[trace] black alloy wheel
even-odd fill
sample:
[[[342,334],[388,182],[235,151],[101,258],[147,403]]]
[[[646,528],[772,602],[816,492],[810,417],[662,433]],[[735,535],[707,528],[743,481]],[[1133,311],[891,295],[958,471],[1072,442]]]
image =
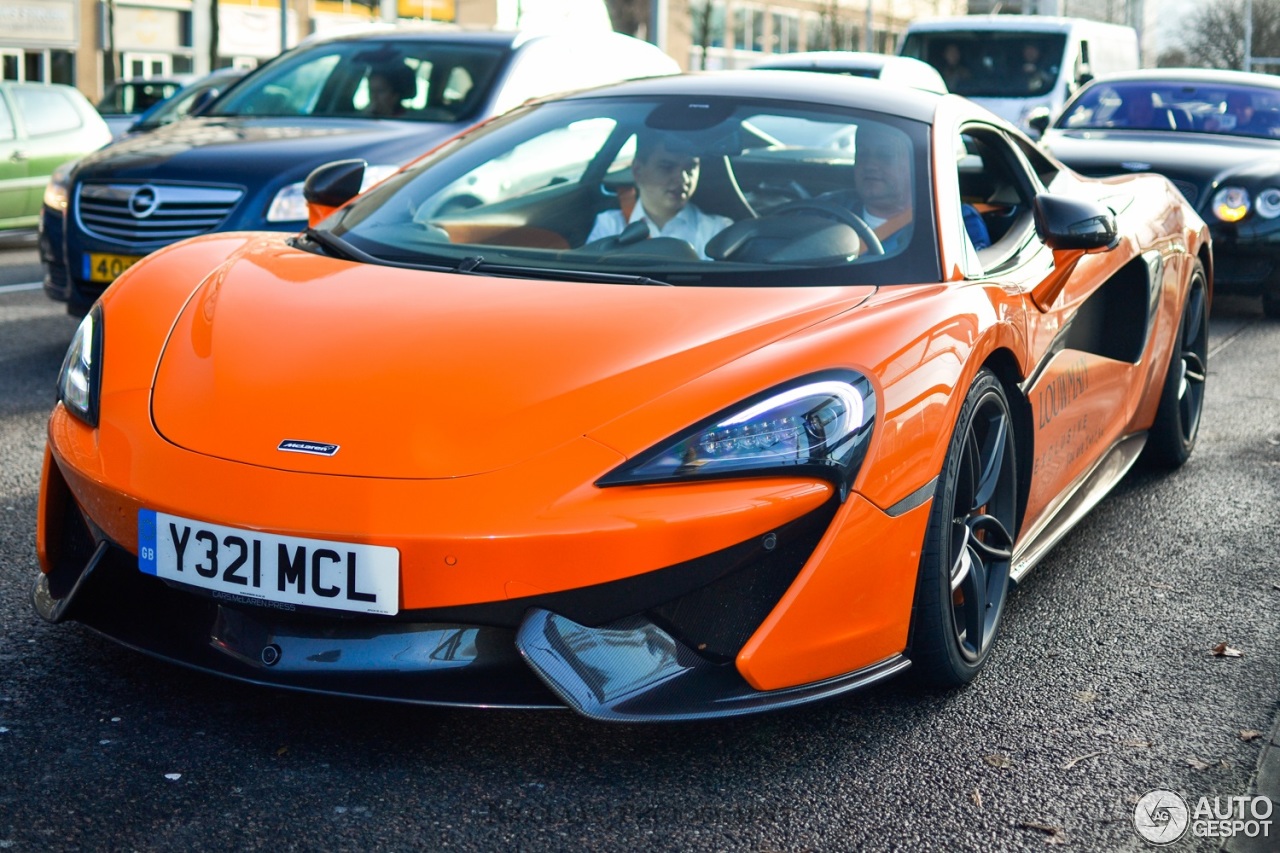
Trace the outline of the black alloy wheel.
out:
[[[917,585],[910,654],[917,679],[932,687],[953,687],[972,681],[986,661],[998,632],[1008,590],[1017,515],[1017,465],[1012,420],[1006,393],[996,376],[985,369],[978,374],[962,406],[935,493]]]
[[[1148,436],[1147,457],[1155,466],[1172,469],[1181,466],[1190,456],[1195,445],[1203,409],[1207,374],[1209,305],[1206,279],[1202,265],[1197,261],[1193,270],[1161,396],[1158,412]]]

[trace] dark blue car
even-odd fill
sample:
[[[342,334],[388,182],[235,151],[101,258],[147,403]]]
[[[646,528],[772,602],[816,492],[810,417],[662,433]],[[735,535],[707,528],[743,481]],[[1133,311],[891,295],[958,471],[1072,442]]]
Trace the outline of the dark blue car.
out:
[[[677,72],[677,64],[653,45],[613,33],[582,36],[456,31],[434,29],[358,35],[315,42],[289,51],[252,73],[198,116],[116,142],[54,175],[42,212],[40,245],[47,295],[83,315],[109,284],[140,257],[177,241],[218,230],[302,230],[307,216],[302,184],[314,167],[350,157],[366,160],[365,186],[378,182],[410,160],[479,121],[507,111],[534,97],[629,78]]]

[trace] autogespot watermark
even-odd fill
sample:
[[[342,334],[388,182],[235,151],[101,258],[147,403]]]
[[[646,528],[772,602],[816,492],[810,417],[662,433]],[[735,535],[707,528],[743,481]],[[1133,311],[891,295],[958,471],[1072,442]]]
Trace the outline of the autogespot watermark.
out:
[[[1193,837],[1224,839],[1240,836],[1255,838],[1271,838],[1272,801],[1267,796],[1201,796],[1191,805],[1180,795],[1171,791],[1158,789],[1148,792],[1139,799],[1134,811],[1133,819],[1136,830],[1143,839],[1158,845],[1170,844],[1180,839],[1189,832]]]

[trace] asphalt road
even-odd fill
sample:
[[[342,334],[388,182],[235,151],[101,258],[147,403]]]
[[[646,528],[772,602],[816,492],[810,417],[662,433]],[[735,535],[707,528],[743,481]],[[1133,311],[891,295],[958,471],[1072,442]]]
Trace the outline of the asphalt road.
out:
[[[1211,326],[1211,374],[1200,444],[1190,462],[1173,475],[1134,471],[1013,594],[995,660],[971,688],[941,695],[919,692],[904,681],[794,711],[717,723],[611,728],[562,712],[484,712],[396,706],[279,693],[203,676],[143,658],[72,625],[47,626],[32,612],[28,596],[35,571],[34,530],[44,420],[52,401],[52,381],[76,324],[38,290],[5,289],[38,278],[30,248],[0,248],[0,850],[354,850],[449,849],[736,850],[1146,850],[1131,824],[1134,805],[1145,792],[1162,787],[1192,798],[1245,794],[1264,738],[1275,718],[1280,687],[1280,520],[1280,324],[1265,321],[1252,301],[1219,299]],[[1188,838],[1168,849],[1217,849],[1218,842]],[[1218,657],[1210,652],[1221,641],[1243,654]]]

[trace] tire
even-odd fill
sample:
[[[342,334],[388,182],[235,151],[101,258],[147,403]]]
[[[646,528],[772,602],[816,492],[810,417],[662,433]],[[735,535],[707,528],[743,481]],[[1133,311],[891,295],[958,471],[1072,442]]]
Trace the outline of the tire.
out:
[[[1208,326],[1208,304],[1206,278],[1202,267],[1197,260],[1179,322],[1179,329],[1162,389],[1160,402],[1156,417],[1147,438],[1146,459],[1154,467],[1173,469],[1184,464],[1194,450],[1202,413],[1207,372]]]
[[[935,492],[917,582],[910,653],[917,682],[933,688],[950,688],[970,682],[987,661],[999,628],[1009,586],[1009,575],[1017,513],[1017,462],[1012,418],[1004,387],[990,370],[982,369],[971,386],[960,411]]]

